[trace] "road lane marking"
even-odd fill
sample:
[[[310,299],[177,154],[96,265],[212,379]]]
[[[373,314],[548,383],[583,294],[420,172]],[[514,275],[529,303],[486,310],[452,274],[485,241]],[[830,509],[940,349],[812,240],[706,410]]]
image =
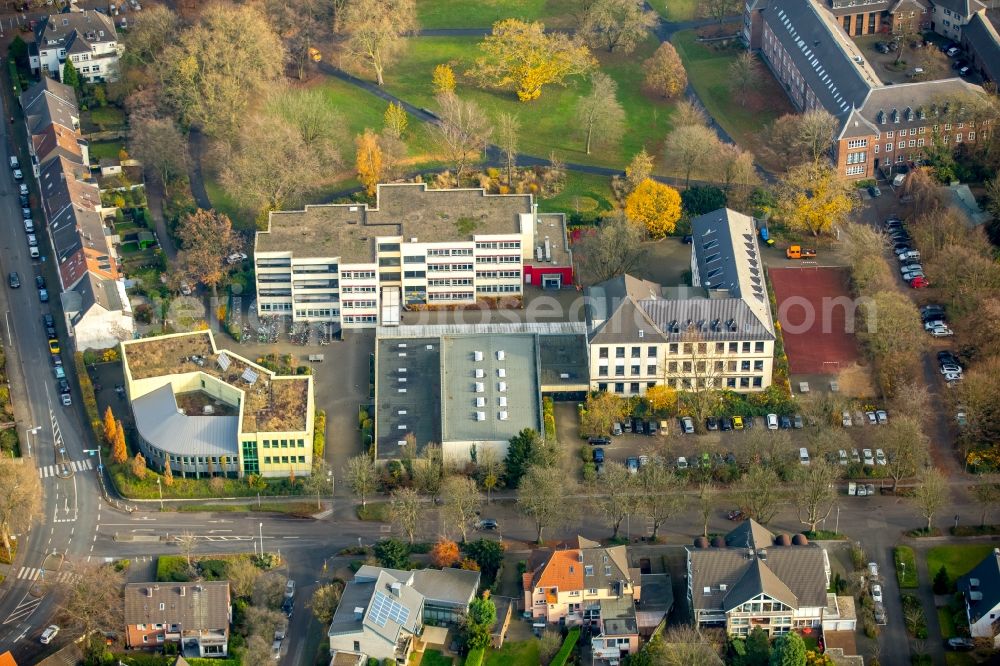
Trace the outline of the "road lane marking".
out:
[[[60,464],[53,464],[37,468],[40,479],[44,479],[56,477],[58,469],[63,466]],[[73,461],[69,462],[69,467],[75,472],[83,472],[93,469],[93,462],[89,459]]]

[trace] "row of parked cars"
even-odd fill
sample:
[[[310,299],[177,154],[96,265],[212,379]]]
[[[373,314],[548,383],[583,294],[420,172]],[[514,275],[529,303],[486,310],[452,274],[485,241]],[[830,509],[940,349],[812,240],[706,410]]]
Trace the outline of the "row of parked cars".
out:
[[[886,220],[884,224],[884,230],[893,245],[893,251],[899,262],[899,269],[901,277],[912,288],[925,288],[930,285],[920,263],[920,252],[912,245],[912,238],[901,219],[893,217]]]
[[[38,246],[38,242],[32,217],[32,212],[30,206],[29,191],[27,185],[22,182],[23,176],[17,156],[11,155],[9,158],[9,164],[16,182],[18,181],[19,198],[22,209],[23,226],[26,234],[30,257],[36,259],[40,257],[40,252]]]
[[[849,427],[856,425],[860,426],[867,422],[870,425],[884,425],[888,423],[888,414],[886,410],[878,410],[858,411],[852,416],[851,412],[847,410],[842,411],[842,426]]]
[[[972,68],[970,64],[964,57],[960,47],[954,43],[947,43],[940,46],[941,51],[945,53],[949,58],[953,58],[952,67],[960,76],[965,77],[972,74]]]

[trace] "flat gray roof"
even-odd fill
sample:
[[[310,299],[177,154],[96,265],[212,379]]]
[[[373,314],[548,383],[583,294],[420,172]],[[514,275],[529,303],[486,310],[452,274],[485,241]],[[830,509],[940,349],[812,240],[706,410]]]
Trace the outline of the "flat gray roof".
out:
[[[525,428],[540,430],[540,387],[538,383],[538,365],[533,335],[479,335],[447,337],[443,338],[441,366],[443,370],[442,411],[441,417],[443,441],[507,441]]]
[[[538,351],[540,358],[540,383],[549,390],[563,386],[570,387],[585,384],[589,385],[589,356],[585,332],[568,334],[544,335],[538,336]]]
[[[391,459],[400,457],[400,443],[410,432],[416,437],[417,451],[410,453],[416,457],[429,442],[441,442],[440,409],[440,338],[428,336],[402,339],[378,339],[376,345],[376,416],[377,458]]]
[[[189,416],[179,412],[171,385],[165,385],[134,400],[132,406],[136,427],[141,437],[149,444],[167,453],[174,455],[223,456],[236,456],[238,452],[238,416]]]

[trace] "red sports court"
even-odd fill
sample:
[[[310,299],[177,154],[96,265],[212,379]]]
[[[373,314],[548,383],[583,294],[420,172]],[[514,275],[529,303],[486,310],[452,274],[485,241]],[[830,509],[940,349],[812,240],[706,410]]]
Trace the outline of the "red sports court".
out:
[[[824,267],[769,268],[769,274],[779,310],[775,315],[781,323],[785,348],[792,374],[835,374],[842,368],[856,361],[858,357],[857,341],[853,332],[855,328],[853,298],[849,289],[848,274],[845,269]]]

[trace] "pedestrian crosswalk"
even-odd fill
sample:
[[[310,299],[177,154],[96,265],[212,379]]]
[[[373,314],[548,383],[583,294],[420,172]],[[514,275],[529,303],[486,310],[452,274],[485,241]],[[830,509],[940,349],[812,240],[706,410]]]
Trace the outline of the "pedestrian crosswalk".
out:
[[[68,583],[73,581],[75,576],[72,572],[66,571],[59,572],[53,571],[45,571],[43,576],[43,571],[41,568],[27,567],[22,566],[17,575],[16,578],[20,580],[53,580],[63,583]]]
[[[66,464],[66,467],[74,472],[81,472],[93,469],[93,463],[91,459],[83,459],[85,460],[72,461]],[[59,464],[45,466],[38,468],[39,475],[41,479],[57,476],[63,466]]]

